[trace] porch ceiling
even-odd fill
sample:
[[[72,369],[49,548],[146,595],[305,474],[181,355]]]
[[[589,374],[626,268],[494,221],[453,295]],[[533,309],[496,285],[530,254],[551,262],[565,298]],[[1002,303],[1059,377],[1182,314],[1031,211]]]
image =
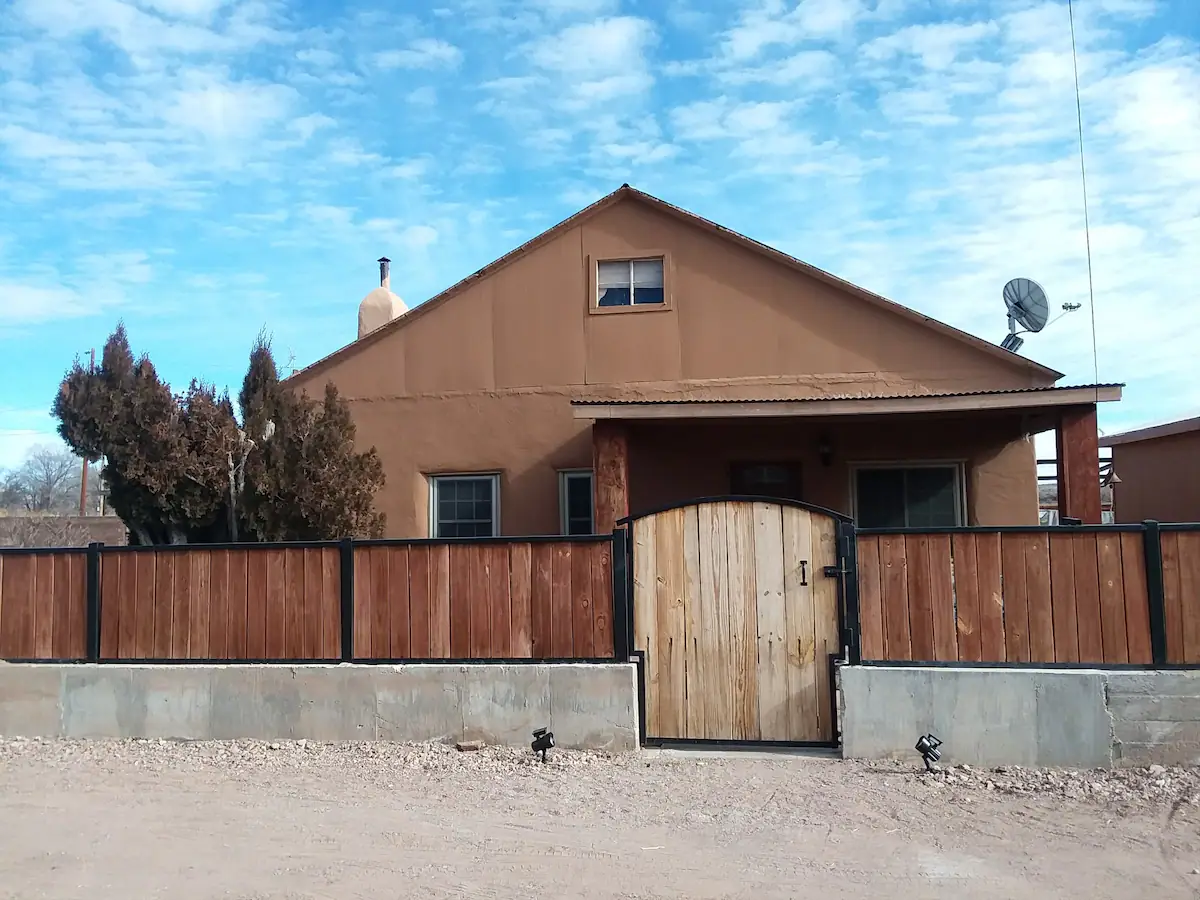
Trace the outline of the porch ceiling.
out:
[[[963,412],[990,410],[1031,411],[1120,401],[1123,384],[1090,385],[911,395],[764,399],[572,400],[573,414],[576,419],[618,419],[623,420],[780,417],[818,417]]]

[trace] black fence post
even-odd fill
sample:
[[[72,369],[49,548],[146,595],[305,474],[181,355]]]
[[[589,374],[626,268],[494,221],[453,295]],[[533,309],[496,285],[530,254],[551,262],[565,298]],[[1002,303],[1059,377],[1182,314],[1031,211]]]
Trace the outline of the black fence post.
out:
[[[101,585],[100,570],[102,543],[94,542],[88,544],[86,559],[86,658],[88,662],[97,662],[100,658],[101,634]]]
[[[1153,520],[1147,520],[1143,523],[1146,584],[1149,607],[1149,621],[1153,663],[1157,666],[1165,665],[1167,661],[1167,644],[1161,537],[1160,524]]]
[[[847,650],[847,664],[856,665],[861,662],[861,629],[859,603],[859,591],[857,567],[857,532],[854,523],[844,521],[839,523],[839,555],[838,562],[840,586],[843,599],[843,643]]]
[[[627,564],[627,560],[624,528],[615,528],[612,534],[612,586],[612,631],[614,647],[614,659],[621,661],[628,661],[630,654],[629,637],[628,606],[626,600]]]
[[[353,539],[343,539],[340,543],[340,569],[341,661],[352,662],[354,658],[354,545]]]

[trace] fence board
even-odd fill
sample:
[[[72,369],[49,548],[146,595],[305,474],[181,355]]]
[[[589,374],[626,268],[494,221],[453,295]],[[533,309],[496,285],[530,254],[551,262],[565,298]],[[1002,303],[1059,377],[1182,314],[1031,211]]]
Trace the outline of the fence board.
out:
[[[354,589],[353,649],[355,658],[371,658],[372,588],[372,572],[370,556],[371,548],[355,548],[353,552],[354,558],[353,575]]]
[[[488,590],[486,595],[490,614],[489,637],[489,655],[495,658],[510,658],[514,656],[512,649],[512,616],[510,546],[505,543],[485,547],[488,577]]]
[[[1103,660],[1108,663],[1128,663],[1128,645],[1125,618],[1125,603],[1121,552],[1119,534],[1097,536],[1097,551],[1102,634]]]
[[[1179,591],[1182,640],[1182,662],[1191,664],[1200,663],[1200,532],[1182,532],[1177,535],[1179,544]]]
[[[1099,576],[1096,535],[1091,533],[1073,535],[1073,562],[1080,659],[1080,663],[1102,663],[1104,658],[1099,587]]]
[[[511,545],[510,570],[511,635],[512,654],[514,658],[530,658],[533,654],[531,593],[532,589],[532,547],[528,542]]]
[[[1002,573],[1003,573],[1001,536],[997,534],[976,534],[976,558],[979,602],[981,659],[985,661],[1004,661],[1009,658],[1006,654],[1006,635],[1004,622]]]
[[[685,652],[681,642],[670,637],[684,633],[686,625],[685,595],[686,585],[684,511],[680,509],[659,515],[655,532],[657,569],[655,604],[655,621],[660,633],[669,636],[657,643],[655,666],[661,696],[659,712],[664,737],[687,737],[687,710],[685,674]],[[718,652],[719,635],[715,628],[700,636],[700,645],[705,655],[700,674],[705,681],[700,689],[707,695],[720,692],[720,680],[728,678],[728,671],[713,664],[713,655]],[[702,548],[707,549],[703,527],[700,534]]]
[[[53,591],[53,600],[50,627],[51,631],[49,653],[52,658],[66,658],[83,655],[84,647],[75,647],[71,632],[72,626],[72,600],[77,598],[71,597],[71,556],[55,554],[47,557],[51,571],[51,583]],[[75,606],[83,606],[77,602]]]
[[[1026,591],[1030,662],[1051,663],[1055,661],[1053,603],[1048,535],[1032,534],[1025,536]]]
[[[1165,619],[1167,644],[1167,662],[1174,664],[1182,664],[1186,658],[1184,650],[1184,611],[1182,595],[1180,564],[1180,542],[1183,535],[1177,532],[1163,532],[1161,536],[1161,548],[1163,571]]]
[[[835,520],[823,515],[811,515],[811,523],[813,554],[810,558],[813,605],[815,620],[816,654],[816,668],[818,691],[816,710],[819,740],[834,741],[836,729],[832,711],[834,686],[831,681],[828,661],[830,654],[840,654],[841,649],[839,628],[838,589],[836,582],[823,576],[823,569],[826,564],[840,564]]]
[[[683,509],[684,595],[684,638],[683,643],[685,678],[685,730],[688,737],[703,737],[706,733],[704,702],[700,661],[703,620],[701,604],[699,515],[697,508]],[[653,641],[658,641],[657,623],[653,623]]]
[[[545,543],[538,543],[531,547],[531,567],[532,571],[531,592],[531,617],[532,657],[541,659],[551,658],[553,641],[553,567],[554,547]]]
[[[1027,586],[1027,575],[1025,557],[1025,547],[1026,539],[1024,535],[1005,533],[1001,537],[1002,575],[1002,596],[1005,643],[1008,662],[1030,662]]]
[[[954,585],[956,593],[955,626],[959,659],[966,661],[981,661],[982,655],[979,582],[975,534],[954,534],[951,539]]]
[[[210,588],[213,551],[198,551],[191,555],[191,578],[192,594],[190,606],[191,612],[189,654],[191,658],[204,659],[211,658],[209,646],[211,602]]]
[[[431,642],[432,608],[430,558],[431,548],[426,546],[412,546],[409,551],[408,569],[409,573],[409,652],[413,659],[427,659],[432,657]]]
[[[189,553],[174,554],[174,582],[170,599],[172,610],[172,625],[170,633],[170,657],[177,659],[187,658],[189,654],[189,633],[191,617],[190,602],[191,578],[191,565]]]
[[[156,553],[140,552],[133,556],[133,565],[136,571],[135,581],[136,589],[136,613],[134,617],[136,626],[133,644],[128,658],[137,659],[144,659],[153,657],[154,636],[156,573],[157,562]]]
[[[929,539],[928,551],[934,650],[935,659],[939,661],[958,661],[958,654],[951,537],[947,535],[932,535]]]
[[[284,574],[282,598],[283,640],[283,657],[288,658],[303,658],[304,629],[303,616],[304,606],[305,576],[304,549],[284,549]]]
[[[228,636],[227,658],[236,659],[248,659],[248,624],[250,620],[249,573],[250,551],[238,549],[229,551],[228,568],[228,593],[229,601],[227,621]],[[257,601],[255,622],[265,615],[263,600],[261,594]]]
[[[23,658],[34,656],[34,609],[36,557],[22,554],[5,556],[0,589],[0,656]]]
[[[634,522],[632,526],[632,560],[634,575],[634,646],[644,651],[644,663],[646,694],[646,722],[658,721],[662,693],[659,689],[659,678],[657,662],[657,586],[656,535],[657,517],[647,517]]]
[[[754,504],[741,502],[729,504],[729,558],[731,609],[729,626],[733,651],[731,687],[733,702],[732,736],[736,740],[758,740],[756,568],[754,544]]]
[[[324,600],[322,573],[323,556],[334,551],[322,549],[304,549],[303,553],[304,557],[304,590],[302,614],[302,627],[303,639],[301,651],[304,659],[318,659],[324,656],[322,645],[322,627]]]
[[[611,658],[614,653],[612,629],[612,612],[613,608],[612,593],[613,587],[611,561],[612,547],[611,543],[602,543],[594,545],[591,559],[591,576],[592,580],[591,593],[592,602],[593,656],[600,658]],[[517,636],[516,628],[517,616],[516,599],[514,598],[513,615],[514,643]],[[514,545],[514,552],[517,547],[527,545]]]
[[[33,622],[33,656],[39,658],[53,658],[54,640],[54,556],[47,554],[34,555],[35,565],[34,586],[31,607]]]
[[[155,553],[155,577],[150,602],[153,608],[153,632],[150,651],[150,657],[158,659],[165,659],[171,657],[172,601],[176,555],[171,552]]]
[[[755,503],[755,548],[758,645],[757,650],[758,706],[761,740],[784,740],[788,733],[787,622],[784,595],[785,584],[782,509],[776,504]]]
[[[912,656],[909,626],[908,579],[906,569],[905,540],[903,536],[885,536],[880,538],[880,558],[882,570],[882,595],[884,615],[886,658],[893,660],[911,660]]]
[[[388,655],[392,658],[414,658],[410,641],[411,608],[410,561],[410,548],[401,546],[382,548],[388,557],[388,579],[389,591],[387,596],[381,599],[388,607],[388,615],[390,632]]]
[[[1060,663],[1075,663],[1079,661],[1078,628],[1074,571],[1073,537],[1067,534],[1051,534],[1049,538],[1051,590],[1053,608],[1054,660]]]
[[[393,548],[382,546],[376,546],[369,549],[369,564],[371,572],[372,593],[371,606],[369,658],[391,658],[391,604],[389,600],[393,593],[389,560]]]
[[[810,578],[805,577],[807,566],[802,567],[802,562],[811,563],[815,560],[811,516],[807,510],[784,507],[781,511],[783,535],[783,560],[788,704],[787,709],[787,740],[820,740],[819,707],[824,698],[820,696],[818,672],[824,668],[818,644],[814,591],[815,574]]]
[[[857,557],[858,561],[861,657],[866,660],[876,660],[885,658],[883,627],[883,612],[880,574],[879,537],[868,536],[858,539]]]
[[[122,624],[122,600],[120,582],[120,556],[105,557],[102,553],[100,570],[102,597],[106,599],[101,608],[101,645],[100,650],[101,658],[110,659],[118,657]]]
[[[907,578],[910,642],[912,658],[918,660],[935,660],[929,561],[929,538],[925,535],[909,535],[903,539]]]
[[[1150,664],[1153,660],[1150,628],[1148,590],[1145,562],[1145,535],[1133,533],[1121,533],[1120,542],[1122,562],[1129,663]]]
[[[552,613],[551,632],[551,656],[557,658],[570,656],[573,643],[573,622],[571,598],[573,590],[571,564],[571,552],[569,546],[564,544],[555,544],[553,551],[551,606]]]
[[[448,658],[451,652],[451,623],[449,546],[442,545],[430,548],[430,585],[431,605],[430,654],[431,658]]]
[[[571,546],[572,610],[572,655],[586,658],[594,655],[594,629],[592,605],[592,596],[591,547],[587,545]]]
[[[266,658],[286,658],[288,649],[287,634],[287,554],[281,550],[268,550],[265,554],[251,553],[248,558],[247,625],[247,654],[255,658],[258,648],[255,641],[258,634],[257,627],[260,618],[265,624],[262,632],[265,649],[262,655]]]
[[[210,605],[208,657],[215,659],[228,658],[228,624],[230,604],[229,595],[229,551],[219,550],[212,552],[210,567]]]

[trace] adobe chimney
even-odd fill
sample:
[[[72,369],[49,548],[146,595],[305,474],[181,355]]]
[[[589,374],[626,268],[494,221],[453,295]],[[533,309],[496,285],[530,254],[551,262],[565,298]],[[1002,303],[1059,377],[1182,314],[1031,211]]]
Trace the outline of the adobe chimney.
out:
[[[390,261],[387,257],[383,257],[378,260],[380,267],[380,286],[390,290]]]

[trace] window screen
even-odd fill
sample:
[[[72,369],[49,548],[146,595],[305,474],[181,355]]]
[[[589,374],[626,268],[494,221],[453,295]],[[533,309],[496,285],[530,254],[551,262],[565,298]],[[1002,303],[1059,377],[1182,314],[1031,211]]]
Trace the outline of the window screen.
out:
[[[960,524],[959,470],[955,465],[905,468],[861,468],[856,473],[856,523],[863,528],[922,528],[953,527]]]
[[[437,476],[431,479],[432,538],[477,537],[490,537],[498,534],[497,510],[498,478],[495,474],[478,476]]]
[[[664,288],[663,259],[604,261],[599,263],[597,269],[597,306],[606,307],[664,303]]]
[[[560,472],[560,509],[562,533],[568,535],[588,535],[593,533],[594,527],[593,504],[593,479],[591,471]]]

